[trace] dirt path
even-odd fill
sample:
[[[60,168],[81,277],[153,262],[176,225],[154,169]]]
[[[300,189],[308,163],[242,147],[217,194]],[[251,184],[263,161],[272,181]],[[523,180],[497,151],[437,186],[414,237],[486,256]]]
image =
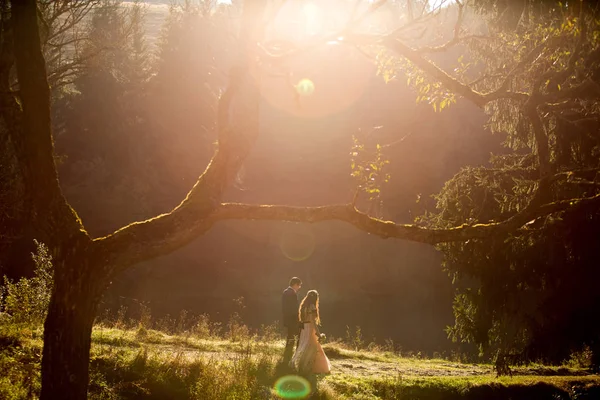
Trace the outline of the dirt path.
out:
[[[441,360],[435,360],[404,358],[378,360],[365,358],[354,358],[348,357],[338,358],[330,356],[333,376],[378,377],[396,378],[401,377],[453,377],[495,376],[495,373],[490,365],[464,364]],[[246,353],[238,351],[218,350],[211,351],[196,349],[185,346],[166,344],[149,344],[145,346],[150,353],[163,358],[183,358],[190,362],[201,359],[210,362],[236,361],[248,357]],[[581,370],[572,370],[564,368],[529,368],[523,367],[514,369],[514,375],[527,376],[578,376],[591,375]],[[250,356],[254,358],[264,357],[265,355],[254,350]],[[266,356],[277,360],[279,357],[279,353]]]
[[[346,359],[336,360],[331,360],[332,366],[332,374],[344,374],[357,376],[379,376],[383,377],[416,376],[428,377],[437,376],[467,376],[488,375],[494,373],[490,368],[476,365],[469,365],[449,363],[430,363],[426,361],[412,362],[386,362],[367,360],[350,360]]]
[[[333,375],[376,376],[396,377],[401,376],[473,376],[494,374],[491,368],[478,365],[458,364],[449,362],[445,363],[437,361],[431,362],[424,360],[378,361],[366,359],[357,359],[341,358],[331,360]],[[199,358],[212,361],[234,361],[246,356],[242,353],[227,351],[204,351],[167,345],[153,345],[152,352],[167,354],[171,357],[184,357],[191,361]],[[261,354],[253,354],[252,357],[261,357]]]

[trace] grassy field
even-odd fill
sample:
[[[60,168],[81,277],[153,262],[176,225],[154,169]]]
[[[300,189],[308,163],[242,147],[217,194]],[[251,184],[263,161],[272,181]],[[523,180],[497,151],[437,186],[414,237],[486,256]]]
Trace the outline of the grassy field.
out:
[[[94,328],[90,374],[90,399],[269,399],[292,398],[295,392],[280,393],[274,388],[278,378],[293,373],[280,363],[284,342],[276,338],[273,330],[261,335],[247,335],[233,339],[202,336],[189,332],[176,335],[142,328],[126,329],[99,325]],[[515,369],[513,377],[496,378],[490,365],[459,363],[441,359],[425,359],[401,357],[393,353],[380,351],[354,351],[339,343],[329,343],[324,346],[333,366],[332,375],[307,379],[313,388],[312,399],[439,399],[600,399],[600,377],[588,373],[585,369],[572,367],[547,367],[535,365]],[[39,391],[39,371],[42,343],[40,329],[10,324],[0,325],[0,399],[34,399]]]

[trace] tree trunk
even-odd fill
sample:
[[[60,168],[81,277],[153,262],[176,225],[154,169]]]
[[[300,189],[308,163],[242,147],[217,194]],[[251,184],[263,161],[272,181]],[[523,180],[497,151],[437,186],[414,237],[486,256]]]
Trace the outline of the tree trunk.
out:
[[[87,393],[89,373],[89,358],[92,328],[100,298],[105,286],[106,279],[98,274],[98,269],[91,267],[84,257],[79,257],[59,265],[55,265],[55,286],[44,327],[44,343],[42,359],[42,389],[40,399],[83,400],[87,398]]]

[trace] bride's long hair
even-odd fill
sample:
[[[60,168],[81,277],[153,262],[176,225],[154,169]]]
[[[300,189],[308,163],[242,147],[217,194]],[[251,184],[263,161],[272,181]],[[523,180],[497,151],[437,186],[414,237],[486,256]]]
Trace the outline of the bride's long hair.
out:
[[[315,290],[309,290],[300,305],[299,312],[299,320],[304,321],[303,315],[304,316],[306,315],[307,309],[310,305],[315,305],[316,309],[316,314],[315,323],[320,326],[319,303],[319,293]]]

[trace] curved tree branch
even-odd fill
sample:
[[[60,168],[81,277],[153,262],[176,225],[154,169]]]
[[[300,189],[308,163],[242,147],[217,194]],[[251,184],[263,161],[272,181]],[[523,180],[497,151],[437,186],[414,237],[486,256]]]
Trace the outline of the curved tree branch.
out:
[[[252,56],[256,51],[257,38],[262,37],[260,22],[265,9],[265,0],[245,3],[244,8],[243,23],[240,35],[240,50],[238,64],[231,70],[228,88],[219,100],[218,115],[219,142],[217,151],[206,169],[182,203],[170,212],[142,222],[137,222],[124,227],[105,237],[93,240],[95,249],[108,265],[112,265],[116,272],[136,263],[169,253],[185,245],[208,230],[212,223],[208,217],[219,207],[223,194],[234,178],[255,141],[259,132],[258,107],[260,95],[258,89],[259,83],[252,80],[250,72]]]
[[[409,47],[397,39],[391,38],[386,38],[383,42],[386,46],[398,54],[404,57],[433,78],[441,82],[444,87],[453,92],[467,99],[479,107],[483,107],[489,102],[503,98],[508,98],[519,101],[525,101],[530,97],[526,93],[506,91],[502,88],[493,92],[487,93],[481,93],[476,91],[469,86],[452,77],[432,62],[426,59],[416,50]]]
[[[352,204],[342,204],[317,207],[299,207],[279,205],[257,205],[234,203],[223,203],[211,216],[211,220],[215,222],[221,220],[233,219],[286,221],[312,223],[331,220],[343,221],[351,224],[361,230],[385,238],[393,238],[429,244],[436,244],[446,242],[465,241],[471,239],[489,237],[495,235],[503,235],[517,230],[529,222],[540,217],[563,211],[568,211],[583,207],[600,207],[600,194],[592,197],[564,200],[546,204],[534,209],[527,209],[502,222],[468,225],[445,229],[431,229],[409,224],[400,224],[371,217],[355,208]]]
[[[169,253],[187,244],[210,228],[207,218],[218,206],[223,193],[230,182],[229,178],[237,169],[239,164],[234,162],[235,149],[221,146],[215,156],[183,202],[170,212],[145,221],[132,223],[103,238],[94,239],[94,243],[99,255],[105,258],[105,263],[119,270],[139,262]]]

